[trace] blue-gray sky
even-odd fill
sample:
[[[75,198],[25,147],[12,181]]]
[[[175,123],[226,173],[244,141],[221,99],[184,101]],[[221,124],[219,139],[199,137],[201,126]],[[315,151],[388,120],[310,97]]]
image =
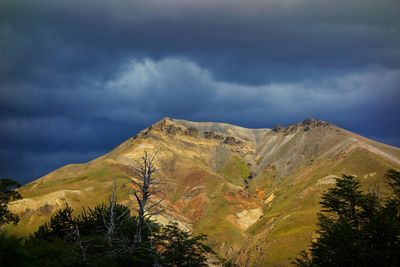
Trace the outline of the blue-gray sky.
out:
[[[167,116],[191,120],[227,122],[247,127],[271,127],[279,123],[284,124],[295,123],[309,117],[315,117],[329,121],[349,130],[391,145],[400,146],[400,0],[279,0],[224,1],[220,0],[58,0],[1,0],[0,5],[0,176],[7,176],[23,182],[30,181],[68,163],[84,162],[105,153],[123,141],[162,117]]]

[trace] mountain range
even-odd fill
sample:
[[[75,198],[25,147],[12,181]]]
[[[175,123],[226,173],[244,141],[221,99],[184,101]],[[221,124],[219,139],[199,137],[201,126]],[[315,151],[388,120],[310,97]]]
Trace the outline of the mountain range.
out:
[[[118,202],[127,205],[135,213],[135,201],[129,193],[131,178],[139,179],[133,169],[145,152],[155,154],[156,174],[161,183],[157,194],[152,196],[151,203],[161,201],[159,208],[162,212],[154,218],[162,224],[172,220],[195,233],[204,233],[208,235],[208,241],[220,256],[231,258],[240,266],[285,266],[316,237],[317,214],[320,210],[320,195],[335,184],[335,179],[343,174],[356,175],[361,182],[364,190],[378,188],[382,195],[388,191],[382,177],[386,169],[400,169],[400,149],[373,141],[324,121],[316,119],[308,119],[293,125],[259,129],[250,129],[224,123],[200,122],[164,118],[130,138],[105,155],[83,164],[69,164],[25,185],[19,190],[23,198],[10,204],[10,208],[19,214],[21,221],[17,226],[7,226],[10,232],[20,235],[26,235],[33,232],[57,210],[69,204],[78,215],[84,207],[91,207],[107,201],[115,181],[117,182]]]

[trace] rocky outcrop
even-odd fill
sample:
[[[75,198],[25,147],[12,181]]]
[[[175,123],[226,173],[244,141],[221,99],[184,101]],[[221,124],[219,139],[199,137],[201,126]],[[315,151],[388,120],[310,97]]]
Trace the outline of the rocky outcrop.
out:
[[[311,128],[322,127],[329,126],[330,124],[328,122],[321,120],[313,118],[309,119],[306,119],[298,125],[305,127],[307,126]]]
[[[242,143],[241,141],[236,139],[236,138],[229,136],[227,136],[224,141],[225,144],[232,145],[238,145]]]
[[[151,131],[155,131],[165,133],[165,134],[170,136],[172,135],[183,134],[183,128],[175,125],[173,124],[173,120],[169,118],[164,118],[164,119],[149,127],[148,129]]]
[[[275,126],[271,129],[271,130],[277,133],[282,132],[286,129],[286,127],[280,124],[279,124]]]
[[[313,118],[309,118],[311,119],[306,119],[300,123],[296,124],[290,125],[286,127],[280,124],[279,124],[275,126],[271,129],[273,132],[279,133],[283,133],[284,135],[288,135],[296,132],[300,130],[306,132],[314,128],[330,126],[328,122],[321,120]]]
[[[224,138],[224,136],[211,131],[210,132],[206,131],[207,132],[203,132],[203,134],[206,139],[210,139],[223,140]]]
[[[194,137],[198,137],[199,133],[199,131],[194,127],[190,127],[184,131],[184,134],[190,136]]]

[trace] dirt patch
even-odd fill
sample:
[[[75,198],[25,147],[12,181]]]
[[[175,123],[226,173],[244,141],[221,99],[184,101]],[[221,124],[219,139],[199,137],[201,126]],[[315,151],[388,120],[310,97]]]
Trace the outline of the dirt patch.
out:
[[[248,228],[258,220],[262,214],[263,214],[261,209],[259,208],[255,208],[257,209],[248,210],[244,210],[236,214],[238,218],[238,223],[245,229],[247,229]]]
[[[316,184],[318,186],[325,185],[334,184],[336,183],[336,179],[339,178],[338,176],[334,175],[329,175],[325,177],[318,180]]]
[[[34,211],[41,209],[41,208],[50,206],[54,208],[60,207],[65,204],[67,198],[67,194],[80,195],[83,193],[79,190],[59,190],[37,198],[24,198],[20,200],[16,201],[10,203],[10,209],[14,212],[22,212],[28,208]],[[44,211],[49,210],[46,207]]]
[[[259,198],[261,200],[265,199],[265,190],[264,190],[257,188],[255,192],[255,193],[258,199]]]
[[[272,203],[273,199],[274,201],[275,196],[274,192],[273,194],[272,192],[265,201],[265,204],[269,204]]]
[[[375,172],[371,172],[373,173],[368,173],[363,176],[364,179],[368,179],[367,178],[376,176],[377,173]]]

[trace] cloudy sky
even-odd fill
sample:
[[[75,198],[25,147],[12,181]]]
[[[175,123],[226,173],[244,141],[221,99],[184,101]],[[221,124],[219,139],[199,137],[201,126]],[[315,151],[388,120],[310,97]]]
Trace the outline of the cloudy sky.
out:
[[[247,127],[272,127],[276,124],[295,123],[309,117],[317,117],[373,139],[400,147],[400,1],[396,0],[241,0],[94,0],[90,1],[76,0],[0,0],[0,176],[13,178],[25,183],[68,163],[84,162],[107,152],[126,139],[164,116],[190,120],[227,122]]]

